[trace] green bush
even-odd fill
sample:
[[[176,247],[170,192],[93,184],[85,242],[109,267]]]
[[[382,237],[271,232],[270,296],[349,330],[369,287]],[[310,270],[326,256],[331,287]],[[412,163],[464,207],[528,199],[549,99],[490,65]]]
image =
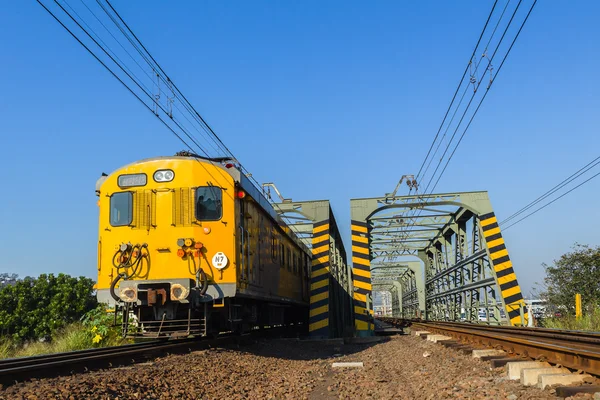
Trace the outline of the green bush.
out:
[[[584,310],[582,317],[578,319],[572,315],[567,315],[559,317],[544,318],[542,322],[543,327],[566,330],[572,330],[589,331],[600,332],[600,307],[595,307]]]
[[[548,306],[564,314],[575,315],[575,294],[581,294],[583,311],[590,310],[591,315],[596,307],[600,306],[600,269],[600,246],[592,247],[587,245],[575,244],[572,251],[563,255],[551,265],[543,264],[547,273],[544,279],[545,290],[541,295],[547,302]]]
[[[87,332],[81,323],[74,323],[56,331],[51,340],[45,342],[35,341],[18,344],[15,344],[12,357],[24,357],[47,354],[73,351],[86,349],[92,347],[89,343]]]
[[[104,304],[99,304],[97,307],[86,313],[82,319],[83,325],[85,327],[89,342],[89,343],[95,347],[118,345],[123,343],[120,327],[120,318],[115,325],[114,322],[114,314],[107,311],[107,306]]]
[[[47,340],[51,339],[53,333],[73,322],[79,321],[84,314],[98,305],[93,290],[94,283],[91,279],[83,277],[75,278],[64,274],[52,275],[41,274],[38,278],[27,277],[7,285],[0,287],[0,333],[18,343],[43,339]]]
[[[56,331],[50,340],[42,342],[41,341],[19,342],[8,339],[3,339],[0,343],[0,359],[19,357],[24,357],[55,353],[67,352],[111,345],[117,345],[122,343],[121,339],[116,337],[111,341],[107,339],[95,344],[92,341],[92,335],[89,328],[80,322],[70,324],[63,328]]]

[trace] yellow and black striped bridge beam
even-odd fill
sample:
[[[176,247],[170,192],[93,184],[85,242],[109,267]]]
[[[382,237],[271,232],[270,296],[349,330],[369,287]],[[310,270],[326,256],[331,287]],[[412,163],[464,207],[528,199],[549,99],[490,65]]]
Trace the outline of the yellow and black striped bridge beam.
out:
[[[372,306],[370,303],[372,288],[370,264],[369,235],[368,224],[364,221],[351,220],[352,247],[352,261],[353,283],[354,289],[353,296],[355,327],[355,334],[358,336],[369,336],[373,333],[372,314]]]
[[[312,254],[310,297],[309,335],[313,337],[330,337],[329,314],[330,272],[330,242],[329,219],[313,223]]]
[[[504,302],[508,319],[513,326],[526,325],[528,320],[528,311],[524,306],[525,304],[521,290],[511,261],[494,212],[478,216],[487,247],[490,259],[493,265],[493,269],[497,283],[500,289],[501,295]]]
[[[292,201],[273,203],[275,211],[283,217],[292,217],[287,225],[291,227],[293,232],[312,253],[312,261],[309,268],[310,279],[309,292],[303,292],[303,300],[308,302],[309,336],[315,338],[330,338],[343,337],[351,334],[354,327],[351,269],[347,261],[347,257],[341,233],[328,200]]]

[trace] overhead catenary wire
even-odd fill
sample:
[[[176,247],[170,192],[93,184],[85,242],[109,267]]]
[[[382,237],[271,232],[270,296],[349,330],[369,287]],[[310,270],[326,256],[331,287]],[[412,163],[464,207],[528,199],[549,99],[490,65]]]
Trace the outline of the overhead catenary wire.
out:
[[[451,118],[447,125],[443,135],[438,144],[426,167],[422,177],[424,178],[427,176],[427,172],[439,150],[444,141],[444,139],[448,133],[452,124],[458,113],[466,95],[469,90],[471,81],[465,81],[465,75],[463,74],[461,81],[457,89],[459,89],[465,82],[463,93],[460,100],[455,108]],[[478,63],[476,59],[473,63],[474,56],[475,58],[475,53],[478,47],[481,40],[481,35],[471,56],[471,58],[467,64],[468,69],[475,62],[475,69],[469,73],[472,77],[477,75],[481,61],[486,54],[492,40],[496,34],[496,32],[501,23],[505,13],[510,3],[510,0],[508,0],[505,5],[500,16],[497,21],[484,49],[482,52],[482,56]],[[481,79],[475,88],[474,85],[473,93],[470,99],[474,98],[481,83]],[[495,2],[491,12],[490,17],[492,15],[496,4]],[[442,128],[444,122],[447,116],[448,115],[444,116],[444,120],[439,128]],[[491,63],[491,59],[486,68],[486,72]],[[489,17],[487,22],[484,28],[484,32],[487,25],[489,21]],[[501,39],[496,49],[497,50],[502,41]],[[452,107],[452,103],[455,101],[453,97],[450,107]],[[509,27],[511,22],[509,21],[507,28]],[[519,8],[518,4],[515,12]],[[514,12],[513,15],[514,18]],[[436,138],[437,139],[438,134]],[[506,34],[506,29],[505,32]],[[467,108],[468,110],[468,105]],[[435,143],[435,138],[434,140]],[[435,176],[435,171],[434,174]]]
[[[434,139],[429,149],[425,158],[422,163],[416,178],[418,180],[420,176],[422,170],[430,154],[432,149],[435,144],[443,126],[448,115],[450,111],[466,75],[469,69],[469,64],[467,64],[455,92],[442,121]],[[491,18],[497,4],[498,0],[495,1],[482,30],[478,40],[472,54],[470,60],[474,57]]]
[[[521,222],[533,215],[552,204],[582,186],[598,176],[600,172],[599,172],[594,175],[572,188],[566,192],[550,201],[522,218],[503,228],[504,231]]]
[[[600,155],[583,167],[568,177],[540,196],[505,219],[498,224],[503,225],[520,215],[543,200],[555,193],[596,166],[600,164]]]
[[[491,77],[488,85],[476,108],[463,131],[459,139],[447,160],[434,185],[429,192],[429,188],[447,152],[452,144],[453,140],[470,108],[471,104],[475,97],[477,90],[484,79],[480,79],[474,92],[461,117],[451,138],[448,143],[444,152],[441,157],[435,170],[425,188],[421,194],[417,194],[417,198],[421,201],[426,197],[432,194],[437,186],[441,178],[444,174],[458,147],[462,141],[469,128],[487,95],[490,89],[511,51],[536,4],[538,0],[534,0],[526,16],[520,26],[503,58],[501,63],[495,74]],[[488,61],[485,71],[490,67],[520,7],[522,0],[519,0],[505,29],[495,48],[491,57],[487,57],[486,53],[481,57],[486,56]],[[417,219],[421,213],[420,207],[415,207],[412,216],[412,223],[405,230],[411,229],[416,223]]]
[[[184,140],[182,136],[177,133],[173,128],[167,124],[165,120],[155,113],[149,105],[129,86],[104,62],[70,29],[48,8],[39,0],[37,2],[71,35],[76,39],[79,44],[83,47],[114,77],[139,101],[163,123],[192,153],[194,150],[190,144]],[[207,173],[211,173],[207,169]]]
[[[521,24],[514,38],[502,60],[501,63],[496,72],[493,76],[487,88],[478,105],[465,128],[442,170],[432,189],[432,193],[437,186],[447,167],[454,155],[456,151],[463,139],[481,106],[490,89],[492,85],[495,81],[511,51],[527,21],[537,2],[537,0],[534,0],[525,18]]]
[[[133,37],[152,61],[159,71],[163,74],[167,81],[171,83],[177,94],[183,99],[182,103],[185,107],[189,107],[190,111],[197,117],[202,124],[226,152],[228,154],[233,157],[233,153],[229,149],[200,114],[192,105],[184,94],[179,89],[177,86],[166,73],[160,64],[155,59],[145,46],[117,11],[112,5],[109,0],[105,0],[112,11],[125,28]],[[110,17],[110,13],[107,12],[103,6],[100,0],[96,0],[97,2]]]
[[[125,53],[138,67],[151,82],[154,78],[138,61],[115,36],[113,33],[91,8],[86,4],[84,0],[79,0],[93,17],[97,21],[119,46]],[[177,101],[173,105],[192,127],[200,134],[202,134],[198,127],[194,126],[192,122],[183,110],[180,109]],[[103,41],[97,33],[93,32],[93,29],[86,23],[84,19],[75,12],[83,23],[92,31],[107,48],[110,52],[110,49],[107,44]],[[163,94],[169,99],[169,93],[162,87],[169,87],[168,83],[167,85],[157,87],[159,94]],[[212,149],[218,152],[219,151],[212,142],[208,142]],[[149,93],[151,91],[147,86],[142,84]],[[115,57],[124,64],[116,55]],[[172,112],[170,116],[173,120]],[[170,93],[174,96],[176,94]]]
[[[102,66],[109,71],[113,77],[119,81],[127,90],[145,106],[148,110],[154,114],[153,110],[141,99],[137,93],[136,93],[113,71],[85,44],[63,23],[60,19],[39,0],[35,0],[70,34],[78,41],[80,45],[86,49]],[[174,130],[161,119],[159,118],[176,137],[188,148],[192,151],[193,150],[182,137],[177,134]]]
[[[160,104],[159,104],[157,100],[153,98],[151,94],[149,93],[149,89],[144,85],[140,82],[136,81],[136,79],[139,80],[139,78],[133,79],[128,73],[128,77],[137,85],[141,89],[140,85],[143,85],[146,89],[145,93],[153,102],[164,113],[170,117],[170,118],[177,127],[182,130],[185,134],[196,146],[202,153],[208,157],[210,157],[210,156],[207,150],[200,145],[192,136],[189,131],[182,126],[182,124],[175,119],[172,114],[170,116],[169,114],[165,108]],[[105,24],[102,23],[89,7],[88,8],[86,4],[86,7],[109,33],[118,43],[142,70],[144,70],[143,69],[136,60],[132,57],[130,53],[126,51],[122,45],[114,36],[108,29]],[[142,57],[146,60],[149,65],[153,70],[154,71],[156,71],[156,67],[155,69],[150,63],[148,60],[148,56],[154,60],[150,54],[147,56],[142,53],[134,42],[129,38],[130,42],[136,49]],[[93,38],[89,32],[85,31],[85,29],[75,21],[73,17],[67,13],[69,16],[79,27],[81,29],[93,40]],[[119,65],[111,56],[111,60],[122,70],[127,69],[125,65]],[[96,42],[94,43],[105,53],[110,57],[110,54],[108,54],[109,48],[108,50],[103,48]],[[191,123],[191,122],[187,116],[181,111],[175,102],[175,106],[181,113],[186,120]],[[106,10],[102,5],[100,2],[98,2],[103,9],[104,10],[105,10],[113,22],[118,25],[118,24],[115,20]],[[164,80],[165,78],[161,76],[158,77],[162,79],[166,85],[170,85],[170,80],[167,76],[167,80]],[[127,34],[122,28],[118,27],[123,34],[127,36]],[[229,153],[232,158],[236,157],[227,149]],[[84,24],[85,23],[89,28],[89,25],[80,17],[80,18]],[[214,146],[209,143],[213,149],[218,151]],[[165,92],[159,88],[160,92],[166,94],[166,92]],[[176,95],[177,97],[177,93],[173,92],[175,97]],[[255,185],[258,185],[258,181],[257,183],[255,179]],[[197,115],[199,115],[196,110],[194,110]],[[80,1],[85,5],[85,3],[81,0]],[[92,32],[97,36],[99,37],[96,33]],[[142,45],[140,41],[140,45],[143,46],[143,43]],[[184,102],[181,103],[185,106]],[[146,71],[144,71],[146,74],[148,76]],[[191,107],[191,104],[188,105]],[[53,1],[57,2],[57,0]],[[64,9],[62,10],[66,12]],[[190,112],[189,110],[188,108],[188,112]],[[155,114],[156,116],[156,112],[154,112]],[[131,74],[134,75],[135,77],[135,74]],[[190,149],[193,151],[191,148]]]
[[[487,95],[495,79],[502,67],[527,20],[537,1],[538,0],[534,0],[529,12],[520,27],[502,61],[500,66],[490,81],[484,93],[470,119],[448,159],[433,188],[430,193],[433,193],[446,168],[469,128]],[[444,151],[432,176],[425,189],[426,193],[444,159],[445,156],[453,142],[454,138],[458,132],[463,121],[468,112],[477,91],[484,79],[480,79],[475,90],[460,119]],[[502,35],[497,44],[491,57],[488,58],[486,70],[490,67],[517,13],[522,2],[522,0],[519,1]]]
[[[138,80],[133,78],[131,74],[98,42],[57,0],[53,0],[67,16],[91,39],[95,45],[103,51],[110,59],[114,63],[126,74],[128,78],[134,82],[143,93],[153,101],[154,101],[157,106],[161,107],[162,111],[166,113],[168,112],[159,103],[155,101],[151,94],[146,92]],[[195,145],[208,157],[208,153],[198,144],[184,128],[175,121],[174,122]],[[44,7],[49,12],[57,19],[55,15],[48,9]],[[83,46],[89,51],[92,52],[87,46]],[[67,29],[67,28],[61,21],[61,25]],[[107,68],[106,63],[101,63]],[[78,40],[82,45],[83,43],[79,39]],[[73,34],[69,29],[69,33]],[[142,101],[138,96],[139,101]],[[42,4],[39,0],[38,3]]]
[[[233,153],[227,149],[223,149],[219,144],[220,140],[200,115],[193,107],[162,68],[156,61],[152,55],[129,27],[123,19],[107,0],[106,2],[115,15],[112,15],[110,11],[105,7],[101,0],[95,0],[99,6],[134,49],[152,70],[159,80],[167,87],[172,87],[173,96],[178,99],[183,106],[199,124],[206,134],[206,138],[217,145],[219,155],[228,155],[234,158]],[[129,33],[134,37],[132,38]]]

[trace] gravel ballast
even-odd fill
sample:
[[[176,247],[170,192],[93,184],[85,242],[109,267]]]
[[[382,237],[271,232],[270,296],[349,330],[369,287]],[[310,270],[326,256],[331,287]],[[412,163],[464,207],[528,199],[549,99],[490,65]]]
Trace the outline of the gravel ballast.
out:
[[[272,340],[244,346],[197,351],[183,355],[168,355],[145,363],[69,376],[14,384],[0,390],[0,399],[262,399],[439,399],[556,399],[553,391],[521,386],[518,382],[508,380],[503,369],[490,370],[489,363],[413,336],[394,336],[379,343],[344,345],[328,342],[299,341],[290,339]],[[331,368],[333,363],[363,363],[363,367]],[[589,393],[576,398],[594,398]]]

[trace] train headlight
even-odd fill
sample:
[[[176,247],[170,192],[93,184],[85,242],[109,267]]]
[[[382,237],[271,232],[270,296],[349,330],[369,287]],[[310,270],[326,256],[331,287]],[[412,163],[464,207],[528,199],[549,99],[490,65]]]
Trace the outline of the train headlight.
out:
[[[172,283],[170,292],[171,298],[171,300],[178,301],[184,300],[188,295],[190,291],[180,284],[173,284]]]
[[[125,302],[136,302],[137,300],[137,291],[135,287],[124,287],[119,289],[119,297]]]
[[[157,170],[153,175],[153,179],[157,182],[169,182],[173,180],[174,178],[174,172],[171,170]]]

